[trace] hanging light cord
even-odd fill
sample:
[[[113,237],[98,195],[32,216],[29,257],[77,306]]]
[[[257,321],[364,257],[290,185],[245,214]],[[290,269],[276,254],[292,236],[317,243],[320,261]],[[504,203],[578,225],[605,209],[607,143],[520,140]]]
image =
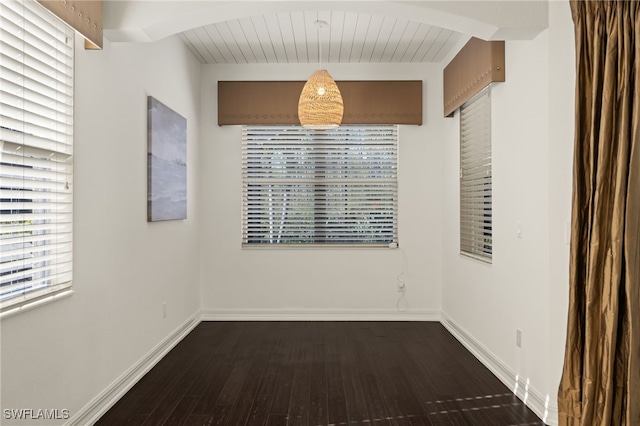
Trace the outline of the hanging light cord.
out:
[[[317,22],[316,20],[317,39],[318,43],[319,59],[319,68],[322,69],[322,44],[320,38],[320,30],[321,24],[319,20]]]
[[[322,45],[320,35],[320,29],[328,27],[328,23],[324,20],[320,20],[318,15],[317,14],[317,19],[314,24],[315,24],[316,28],[317,36],[318,47],[319,57],[319,61],[320,69],[323,69],[322,64]]]

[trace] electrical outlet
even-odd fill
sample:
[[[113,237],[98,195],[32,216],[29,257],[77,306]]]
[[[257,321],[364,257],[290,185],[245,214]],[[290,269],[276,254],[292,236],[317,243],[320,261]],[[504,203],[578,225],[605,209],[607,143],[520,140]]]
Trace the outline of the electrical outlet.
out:
[[[163,318],[166,318],[167,316],[167,304],[166,302],[162,304],[162,312]]]
[[[522,347],[522,330],[518,329],[516,329],[516,346],[520,348]]]
[[[406,288],[406,286],[404,282],[403,281],[399,281],[397,284],[397,291],[400,292],[405,292]]]

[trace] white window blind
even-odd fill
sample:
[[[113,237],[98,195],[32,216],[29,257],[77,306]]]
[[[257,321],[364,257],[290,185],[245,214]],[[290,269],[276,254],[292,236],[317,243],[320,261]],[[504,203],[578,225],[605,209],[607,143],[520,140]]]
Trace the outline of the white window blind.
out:
[[[492,258],[492,185],[491,132],[491,113],[490,92],[487,88],[471,99],[461,107],[460,118],[460,253],[490,262]]]
[[[244,126],[242,132],[243,207],[242,228],[244,246],[277,245],[362,245],[385,246],[397,242],[397,183],[398,161],[398,126],[343,126],[333,130],[309,130],[297,126],[277,127]]]
[[[69,289],[72,277],[72,198],[73,84],[73,31],[34,1],[3,0],[0,4],[0,193],[0,308],[5,313],[42,298],[49,297]]]

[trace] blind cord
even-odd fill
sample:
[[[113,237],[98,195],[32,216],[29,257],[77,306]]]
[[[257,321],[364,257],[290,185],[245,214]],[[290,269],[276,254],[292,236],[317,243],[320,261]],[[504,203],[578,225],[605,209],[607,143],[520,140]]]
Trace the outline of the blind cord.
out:
[[[408,273],[408,262],[407,258],[406,253],[402,248],[398,246],[398,250],[400,250],[402,257],[402,266],[401,273],[396,276],[396,282],[397,288],[401,288],[402,290],[396,304],[397,311],[401,312],[405,312],[408,308],[408,304],[405,297],[406,289],[406,277]]]

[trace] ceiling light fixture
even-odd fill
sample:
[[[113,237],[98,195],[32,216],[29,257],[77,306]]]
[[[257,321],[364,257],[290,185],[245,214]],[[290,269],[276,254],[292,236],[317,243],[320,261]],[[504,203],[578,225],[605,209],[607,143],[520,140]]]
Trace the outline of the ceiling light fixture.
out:
[[[304,86],[299,99],[298,108],[298,115],[300,123],[304,128],[317,129],[330,129],[339,127],[342,121],[344,108],[343,101],[340,91],[336,83],[328,72],[322,68],[322,53],[319,33],[321,28],[327,28],[329,24],[325,21],[319,20],[315,22],[317,30],[318,36],[319,57],[320,69],[314,72],[312,76],[308,79]]]

